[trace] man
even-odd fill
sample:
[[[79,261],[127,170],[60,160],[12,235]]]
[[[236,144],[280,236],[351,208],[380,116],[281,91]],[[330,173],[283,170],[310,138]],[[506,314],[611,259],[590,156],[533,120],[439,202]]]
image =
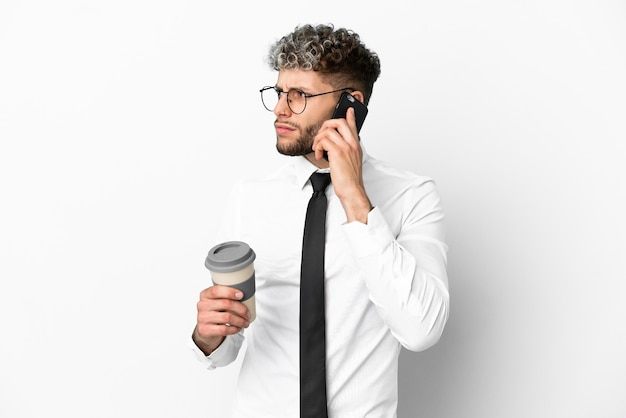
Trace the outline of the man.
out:
[[[278,73],[276,85],[262,89],[263,104],[274,113],[278,152],[290,156],[286,165],[256,179],[239,182],[225,208],[221,231],[215,243],[234,240],[247,242],[256,254],[256,320],[251,324],[239,290],[215,285],[202,291],[197,306],[197,324],[193,334],[194,349],[209,369],[230,364],[236,357],[245,337],[247,345],[233,408],[235,417],[271,418],[300,416],[300,277],[304,224],[308,201],[312,193],[310,177],[315,171],[330,172],[332,183],[326,189],[327,200],[324,277],[325,307],[326,402],[330,418],[396,417],[397,402],[397,367],[401,346],[413,351],[422,351],[438,342],[448,317],[449,301],[442,207],[433,180],[385,166],[365,153],[358,136],[353,109],[348,111],[345,119],[329,119],[342,92],[346,91],[365,104],[369,102],[373,86],[380,73],[379,57],[364,46],[357,33],[327,25],[304,25],[279,40],[270,50],[269,63]]]

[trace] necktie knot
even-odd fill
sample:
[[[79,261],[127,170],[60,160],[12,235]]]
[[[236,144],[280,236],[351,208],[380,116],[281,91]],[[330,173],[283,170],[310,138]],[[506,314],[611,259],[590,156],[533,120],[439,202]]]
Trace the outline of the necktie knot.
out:
[[[310,179],[313,189],[315,193],[324,191],[330,183],[331,181],[330,173],[324,173],[316,172],[311,175]]]

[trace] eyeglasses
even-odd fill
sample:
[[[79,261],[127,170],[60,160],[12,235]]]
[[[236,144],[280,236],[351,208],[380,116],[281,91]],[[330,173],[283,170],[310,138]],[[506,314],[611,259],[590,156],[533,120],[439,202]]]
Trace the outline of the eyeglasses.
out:
[[[356,89],[350,88],[344,88],[317,94],[307,94],[298,89],[292,88],[285,92],[274,86],[266,86],[261,89],[260,90],[262,102],[265,108],[269,111],[274,111],[274,110],[280,99],[281,95],[286,93],[287,97],[287,104],[290,110],[295,114],[302,114],[306,108],[308,98],[344,91],[353,91]]]

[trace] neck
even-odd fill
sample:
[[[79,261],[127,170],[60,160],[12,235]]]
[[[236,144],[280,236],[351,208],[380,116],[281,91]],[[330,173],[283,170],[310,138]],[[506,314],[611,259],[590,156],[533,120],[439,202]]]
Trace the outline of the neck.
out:
[[[327,168],[329,167],[329,163],[325,159],[321,158],[318,160],[316,160],[314,151],[310,153],[305,155],[304,157],[310,162],[314,165],[319,168]]]

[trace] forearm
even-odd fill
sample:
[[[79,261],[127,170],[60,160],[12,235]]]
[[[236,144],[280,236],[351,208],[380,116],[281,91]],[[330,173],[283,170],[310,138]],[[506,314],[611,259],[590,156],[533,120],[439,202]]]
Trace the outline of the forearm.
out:
[[[449,307],[449,298],[446,269],[446,246],[442,240],[443,234],[441,220],[435,214],[421,224],[417,222],[406,225],[396,237],[387,224],[379,210],[375,209],[370,214],[369,225],[354,223],[346,226],[346,232],[360,265],[360,269],[370,293],[370,298],[392,333],[405,348],[415,351],[421,351],[433,345],[439,340],[448,317]]]
[[[436,343],[440,338],[448,318],[449,308],[449,296],[445,271],[436,272],[432,269],[419,266],[412,254],[397,242],[393,240],[381,253],[362,258],[361,264],[367,286],[370,292],[370,298],[377,308],[380,315],[392,333],[405,348],[414,351],[423,351]]]

